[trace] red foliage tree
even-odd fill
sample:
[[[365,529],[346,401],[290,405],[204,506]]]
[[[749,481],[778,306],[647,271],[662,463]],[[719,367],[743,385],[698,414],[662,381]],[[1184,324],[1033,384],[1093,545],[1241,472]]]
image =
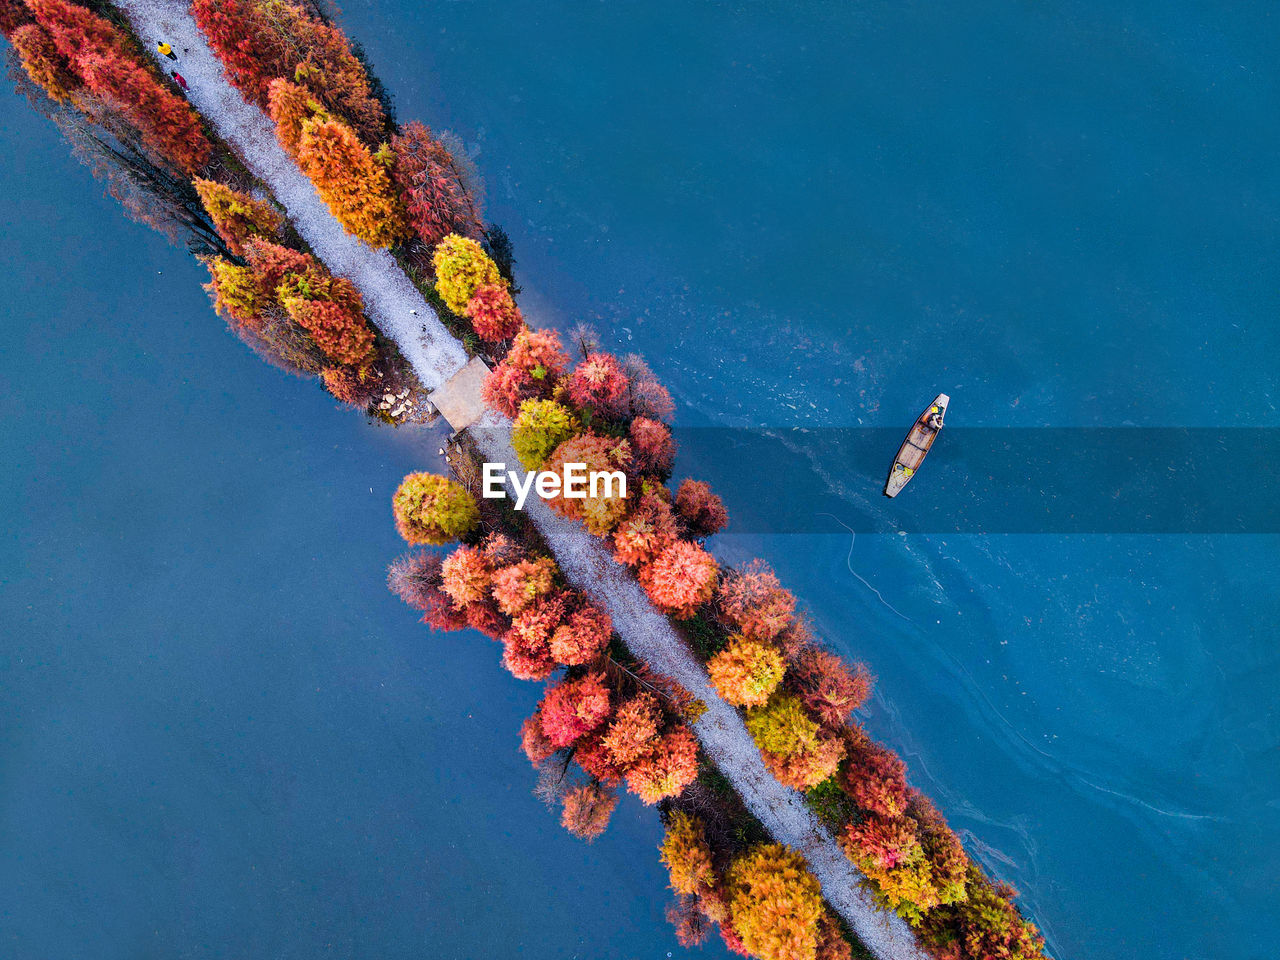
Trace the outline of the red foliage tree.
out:
[[[909,797],[909,790],[905,775],[905,764],[897,755],[876,743],[858,728],[851,728],[844,734],[848,760],[842,778],[845,789],[860,809],[888,818],[900,817],[905,812]]]
[[[525,552],[522,546],[504,534],[495,532],[489,535],[481,542],[481,546],[492,567],[496,569],[516,563],[525,558]]]
[[[669,504],[660,497],[653,494],[644,494],[630,513],[614,531],[614,557],[620,562],[633,566],[649,563],[660,553],[676,541],[677,531],[675,520]]]
[[[603,724],[610,714],[610,691],[602,674],[592,673],[574,680],[565,680],[547,690],[539,707],[542,730],[552,744],[563,748]]]
[[[364,409],[371,404],[375,396],[375,388],[369,383],[362,381],[358,373],[351,368],[330,366],[323,369],[321,375],[326,390],[339,401],[355,408]]]
[[[353,125],[368,142],[378,142],[385,130],[385,113],[372,92],[368,77],[341,30],[307,14],[299,5],[270,0],[193,0],[192,13],[234,85],[262,108],[267,106],[270,81],[282,77],[293,78],[308,87],[310,93]]]
[[[338,277],[334,283],[345,286],[340,300],[316,300],[293,297],[285,298],[282,303],[291,318],[308,332],[318,347],[330,358],[340,364],[358,367],[371,363],[376,357],[374,334],[363,318],[358,292],[344,280]]]
[[[482,386],[482,398],[487,406],[513,420],[518,414],[520,405],[525,401],[550,397],[550,392],[545,381],[536,380],[531,373],[504,360],[495,366],[487,376]]]
[[[603,352],[589,354],[575,369],[565,383],[568,396],[575,405],[606,419],[619,419],[627,413],[628,381],[619,361],[611,355]]]
[[[865,702],[871,691],[872,677],[866,666],[860,663],[851,671],[841,658],[830,652],[813,645],[799,651],[789,666],[787,681],[806,708],[828,726],[836,728],[844,724],[850,713]]]
[[[588,783],[570,789],[564,796],[561,825],[575,836],[590,842],[603,833],[618,802],[617,794],[596,783]]]
[[[645,472],[666,474],[671,468],[676,452],[676,446],[669,428],[662,422],[645,417],[638,417],[631,422],[628,434],[638,469]]]
[[[510,628],[511,621],[499,611],[491,600],[486,599],[468,605],[465,610],[468,625],[489,637],[496,640],[501,640]]]
[[[416,121],[406,124],[390,142],[395,156],[391,173],[406,200],[409,222],[417,236],[428,246],[433,246],[450,232],[478,240],[484,230],[473,199],[465,187],[456,161],[444,144],[432,137],[430,129]],[[515,332],[499,337],[487,337],[477,326],[477,333],[486,339],[501,340]]]
[[[626,772],[627,787],[646,804],[653,805],[666,798],[678,796],[696,779],[698,771],[698,745],[695,736],[687,726],[681,725],[665,733],[657,743],[652,753],[634,763]]]
[[[517,333],[506,359],[507,363],[531,373],[535,379],[549,381],[551,385],[560,380],[569,364],[569,356],[564,352],[558,332],[551,330],[532,330],[527,328]]]
[[[205,166],[211,149],[196,112],[137,60],[128,42],[114,25],[83,7],[61,0],[30,0],[28,5],[72,70],[92,93],[102,100],[136,130],[143,145],[156,156],[190,174]]]
[[[691,536],[696,537],[708,537],[722,530],[728,524],[728,516],[720,498],[712,492],[710,487],[707,483],[686,478],[678,488],[675,501],[676,513],[684,522]]]
[[[575,744],[573,756],[578,763],[590,776],[607,784],[614,785],[620,782],[624,774],[623,770],[614,760],[604,744],[602,732],[598,729],[591,734],[582,738]]]
[[[550,652],[557,662],[567,665],[582,665],[596,661],[609,644],[613,628],[611,619],[608,614],[588,602],[582,601],[553,633],[550,643]]]
[[[310,277],[321,277],[328,273],[312,256],[257,237],[244,240],[245,256],[257,279],[263,294],[274,299],[278,296],[278,290],[288,274],[298,274]]]
[[[602,739],[602,745],[617,768],[621,770],[652,754],[658,745],[662,713],[656,697],[649,693],[640,693],[619,706]]]
[[[688,619],[694,616],[700,606],[710,600],[714,592],[718,573],[715,559],[702,548],[686,541],[676,541],[660,553],[654,560],[640,568],[638,579],[655,606],[679,619]]]
[[[467,303],[465,312],[478,336],[487,341],[495,343],[514,337],[523,327],[523,318],[506,284],[483,284],[476,289]]]
[[[561,596],[554,594],[537,599],[513,618],[511,627],[503,637],[504,651],[503,664],[518,679],[539,680],[547,679],[555,669],[556,663],[550,652],[550,638],[565,616],[566,604]]]
[[[677,942],[683,947],[690,948],[702,945],[708,939],[710,931],[710,921],[700,909],[696,899],[689,897],[679,897],[676,902],[668,906],[665,914],[667,921],[673,925]]]
[[[726,575],[718,590],[717,599],[721,618],[752,639],[771,640],[792,624],[795,605],[795,597],[782,587],[777,577],[762,560],[756,560]]]

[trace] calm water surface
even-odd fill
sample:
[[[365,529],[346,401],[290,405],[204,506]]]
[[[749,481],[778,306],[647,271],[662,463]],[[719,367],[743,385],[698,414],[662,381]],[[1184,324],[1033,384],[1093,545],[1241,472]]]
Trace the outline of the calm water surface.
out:
[[[934,7],[906,4],[352,3],[344,16],[408,117],[457,132],[472,149],[487,183],[490,213],[516,240],[526,313],[540,323],[598,322],[613,347],[643,351],[678,395],[685,424],[902,425],[939,389],[955,398],[951,422],[979,426],[1274,425],[1276,333],[1276,24],[1260,7],[1185,4]],[[497,671],[494,648],[473,636],[429,637],[381,586],[381,567],[398,549],[385,507],[398,476],[423,459],[412,437],[368,428],[308,386],[269,370],[219,329],[184,258],[121,219],[20,100],[4,100],[5,376],[6,502],[19,503],[4,552],[3,931],[27,956],[300,956],[658,956],[674,948],[663,926],[656,822],[631,803],[592,849],[570,842],[528,792],[531,776],[512,739],[536,692]],[[884,463],[825,464],[852,526],[884,534],[720,538],[724,557],[768,556],[836,647],[869,662],[881,680],[865,722],[899,751],[987,867],[1015,884],[1060,958],[1269,958],[1278,897],[1273,852],[1280,845],[1274,537],[895,536],[918,486],[892,505],[878,497]]]

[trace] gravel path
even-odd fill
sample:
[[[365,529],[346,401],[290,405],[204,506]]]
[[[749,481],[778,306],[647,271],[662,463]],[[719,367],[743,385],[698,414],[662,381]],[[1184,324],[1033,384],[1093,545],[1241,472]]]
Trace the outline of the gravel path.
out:
[[[436,389],[468,361],[465,351],[440,322],[388,251],[374,250],[343,231],[311,184],[279,145],[269,118],[256,106],[247,102],[225,77],[219,61],[206,44],[186,6],[171,0],[116,0],[142,40],[166,74],[176,69],[188,83],[188,99],[284,206],[301,235],[333,273],[350,279],[363,296],[366,313],[384,334],[396,341],[428,391]],[[176,63],[158,54],[155,43],[163,38],[180,57]]]
[[[803,853],[822,885],[824,895],[880,960],[927,960],[905,921],[877,907],[859,885],[860,874],[796,792],[784,787],[767,771],[740,715],[713,691],[704,670],[665,618],[654,609],[629,570],[615,562],[601,540],[551,510],[535,496],[525,509],[551,546],[565,575],[608,611],[628,648],[655,670],[676,680],[709,708],[693,726],[706,753],[735,785],[749,808],[776,839]],[[368,315],[386,335],[395,340],[428,389],[434,389],[466,363],[465,353],[388,253],[374,250],[344,233],[310,184],[278,145],[270,122],[257,107],[247,103],[226,79],[185,6],[170,0],[116,0],[164,69],[175,67],[189,83],[189,99],[282,203],[301,234],[334,273],[347,277],[360,289]],[[515,465],[518,461],[510,445],[510,422],[491,412],[472,432],[487,460]],[[153,45],[163,38],[181,54],[177,65],[159,56]]]

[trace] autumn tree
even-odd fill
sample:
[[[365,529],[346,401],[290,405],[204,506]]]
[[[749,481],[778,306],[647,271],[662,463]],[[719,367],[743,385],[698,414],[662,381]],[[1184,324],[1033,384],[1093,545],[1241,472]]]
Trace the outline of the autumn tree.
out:
[[[502,638],[504,649],[503,664],[517,679],[544,680],[554,672],[557,664],[550,650],[551,638],[564,619],[567,612],[567,603],[561,594],[551,593],[535,600],[513,617],[510,628]]]
[[[650,599],[659,609],[679,619],[689,619],[695,615],[699,607],[711,599],[714,592],[718,574],[716,562],[710,554],[695,544],[678,540],[667,547],[650,562],[640,568],[638,578]]]
[[[549,557],[526,559],[495,569],[491,578],[492,593],[501,611],[514,617],[534,600],[551,592],[557,570],[555,562]]]
[[[628,434],[631,444],[637,468],[644,472],[667,474],[672,466],[676,452],[676,446],[671,434],[671,430],[662,422],[645,417],[638,417],[631,422]]]
[[[239,325],[257,326],[262,311],[272,299],[263,296],[257,276],[250,267],[240,266],[223,257],[216,257],[207,259],[206,264],[210,272],[210,282],[204,287],[212,296],[216,312],[221,316]]]
[[[310,95],[344,118],[368,143],[376,143],[383,138],[386,128],[385,112],[375,95],[368,75],[353,53],[343,31],[308,14],[301,6],[281,0],[193,0],[192,13],[235,87],[261,107],[267,107],[270,83],[277,78],[290,78],[306,87]]]
[[[31,14],[29,8],[20,0],[0,0],[0,33],[11,39],[16,31],[23,25],[31,22]]]
[[[564,476],[566,464],[583,464],[588,477],[593,473],[625,475],[631,459],[628,441],[591,433],[585,433],[566,440],[558,445],[545,462],[544,469]],[[626,515],[628,501],[618,477],[587,487],[585,497],[575,498],[566,497],[563,489],[546,501],[552,509],[572,519],[580,520],[590,532],[599,536],[607,535]]]
[[[321,372],[322,381],[326,390],[336,399],[345,404],[360,409],[368,408],[377,395],[377,386],[373,383],[361,378],[360,372],[349,367],[327,366]]]
[[[674,404],[669,393],[661,384],[643,358],[636,354],[631,354],[624,358],[623,368],[628,380],[628,406],[630,417],[642,417],[669,423],[674,411]]]
[[[449,478],[425,472],[417,472],[405,477],[392,498],[397,528],[401,536],[411,544],[441,545],[467,535],[475,526],[479,518],[479,512],[475,500],[465,488]]]
[[[466,189],[456,160],[442,142],[432,136],[430,129],[415,121],[407,124],[390,140],[394,156],[391,172],[405,199],[410,227],[425,244],[433,246],[450,233],[476,240],[482,236],[483,227],[474,199]],[[503,336],[489,336],[473,318],[477,332],[482,338],[495,341],[514,335],[515,329]],[[506,290],[503,283],[498,289]]]
[[[1013,902],[1016,892],[1006,884],[992,884],[975,865],[970,865],[967,874],[967,890],[965,898],[952,905],[939,907],[926,915],[921,928],[922,939],[947,960],[1044,960],[1044,941],[1036,927],[1021,916]]]
[[[28,5],[66,63],[86,88],[126,121],[135,130],[144,147],[190,175],[204,166],[211,150],[196,112],[137,59],[126,38],[114,25],[85,8],[62,0],[30,0]]]
[[[773,571],[762,561],[756,560],[743,567],[730,572],[721,583],[717,592],[717,605],[720,617],[743,634],[754,639],[773,640],[794,621],[795,597],[782,586]]]
[[[520,733],[521,749],[534,767],[538,767],[555,753],[558,748],[550,741],[542,730],[540,713],[536,713],[526,719],[522,725]]]
[[[334,278],[333,299],[310,299],[303,297],[284,296],[280,301],[289,316],[309,333],[316,344],[329,358],[341,364],[357,367],[364,366],[376,358],[374,334],[363,317],[360,298],[354,287],[342,278]]]
[[[482,387],[482,397],[486,405],[511,418],[515,418],[523,402],[533,399],[550,398],[569,361],[561,346],[558,334],[550,330],[535,331],[525,328],[518,332],[506,357],[488,375]]]
[[[488,342],[497,343],[514,337],[523,327],[523,318],[511,295],[510,289],[505,283],[497,284],[482,284],[475,289],[467,303],[464,311],[477,335]]]
[[[577,679],[563,681],[547,690],[539,707],[543,732],[556,747],[564,747],[600,726],[609,716],[611,705],[609,689],[602,674],[591,673]]]
[[[613,630],[612,621],[608,614],[583,599],[568,615],[563,623],[553,632],[550,642],[550,652],[558,663],[572,666],[589,664],[597,660],[608,646]]]
[[[713,685],[722,698],[735,706],[754,707],[764,705],[781,682],[785,671],[785,665],[781,652],[774,644],[735,634],[724,649],[715,654],[707,663],[708,672]]]
[[[306,88],[282,78],[276,78],[269,83],[266,109],[275,127],[277,138],[285,152],[296,161],[299,153],[303,124],[312,119],[328,119],[330,115]]]
[[[640,497],[627,517],[618,525],[613,534],[614,556],[619,562],[634,566],[648,563],[677,539],[677,529],[670,505],[662,498],[654,494],[645,494]]]
[[[436,291],[447,306],[457,314],[463,314],[471,298],[480,286],[505,284],[496,265],[475,239],[452,233],[442,238],[433,253],[433,264],[436,276]]]
[[[821,729],[805,712],[799,701],[789,694],[776,693],[766,705],[755,707],[748,711],[746,725],[761,752],[766,765],[780,782],[797,790],[808,790],[835,774],[844,755],[845,745],[843,741]]]
[[[567,395],[576,406],[597,416],[607,419],[619,419],[626,414],[627,380],[621,364],[613,355],[601,352],[591,354],[575,367],[565,384]]]
[[[807,709],[826,725],[835,728],[843,725],[851,712],[863,704],[870,693],[873,681],[870,673],[864,664],[858,663],[852,671],[839,656],[815,646],[802,648],[793,660],[788,671],[788,683]]]
[[[668,731],[659,738],[652,752],[631,765],[625,773],[628,788],[646,804],[653,805],[666,798],[679,796],[689,784],[696,779],[698,771],[698,743],[693,733],[687,726],[681,725]]]
[[[442,589],[442,559],[434,553],[416,552],[405,555],[393,562],[388,569],[387,581],[389,589],[409,605],[423,612],[423,622],[435,630],[457,630],[466,625],[465,615],[458,611],[451,599]]]
[[[723,529],[728,524],[728,515],[719,497],[713,493],[707,483],[686,478],[678,488],[675,501],[676,512],[685,524],[691,536],[699,538],[709,537]]]
[[[669,815],[663,841],[660,847],[661,860],[668,869],[671,887],[678,895],[699,897],[716,888],[718,884],[713,865],[711,848],[706,837],[705,827],[700,818],[676,809]]]
[[[300,167],[312,181],[322,199],[346,232],[375,247],[389,247],[405,237],[406,231],[403,208],[384,165],[377,160],[349,127],[337,120],[313,118],[302,122],[297,159]]]
[[[905,764],[896,754],[871,740],[861,728],[850,728],[845,733],[848,760],[842,778],[845,790],[861,810],[890,818],[900,817],[906,811],[909,795]]]
[[[284,219],[274,206],[216,181],[196,178],[194,185],[204,206],[231,252],[241,257],[244,253],[243,243],[251,237],[271,238],[278,234]]]
[[[780,844],[760,844],[734,860],[726,873],[733,927],[750,953],[762,960],[812,960],[817,950],[820,924],[824,911],[819,883],[809,871],[807,863],[800,854]]]
[[[590,842],[603,833],[618,802],[617,793],[593,782],[571,788],[563,797],[562,826],[573,835]]]
[[[622,770],[651,755],[657,747],[662,719],[662,712],[656,697],[651,693],[643,692],[629,699],[619,706],[602,738],[602,746],[618,769]]]
[[[444,561],[442,568],[442,587],[460,608],[488,599],[492,573],[487,557],[479,548],[461,544]]]
[[[74,93],[83,85],[68,61],[58,49],[54,39],[44,27],[35,23],[27,23],[14,29],[9,38],[19,56],[22,67],[30,78],[41,87],[52,100],[62,103],[71,103]]]
[[[512,429],[512,445],[522,465],[528,470],[539,470],[554,450],[563,442],[578,434],[581,428],[577,420],[567,408],[553,400],[529,400],[522,403]]]

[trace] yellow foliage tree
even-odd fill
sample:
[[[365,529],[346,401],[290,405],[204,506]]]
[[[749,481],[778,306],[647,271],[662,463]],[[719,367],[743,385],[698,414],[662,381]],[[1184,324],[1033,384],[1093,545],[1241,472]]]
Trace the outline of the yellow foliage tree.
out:
[[[785,663],[781,651],[771,643],[735,634],[726,647],[711,658],[707,665],[710,678],[718,693],[728,702],[737,706],[752,707],[764,705],[784,677]]]
[[[434,250],[433,263],[436,275],[436,291],[454,313],[463,314],[475,290],[483,285],[504,283],[497,266],[476,241],[456,234],[449,234],[442,239]]]
[[[717,884],[712,862],[712,851],[706,838],[704,825],[700,819],[681,811],[674,811],[670,816],[663,842],[660,847],[661,859],[669,870],[671,888],[678,894],[688,896],[700,896],[715,888]]]
[[[730,867],[727,878],[732,926],[749,952],[762,960],[814,960],[819,942],[819,925],[824,913],[820,887],[801,855],[780,844],[760,844],[736,859]]]

